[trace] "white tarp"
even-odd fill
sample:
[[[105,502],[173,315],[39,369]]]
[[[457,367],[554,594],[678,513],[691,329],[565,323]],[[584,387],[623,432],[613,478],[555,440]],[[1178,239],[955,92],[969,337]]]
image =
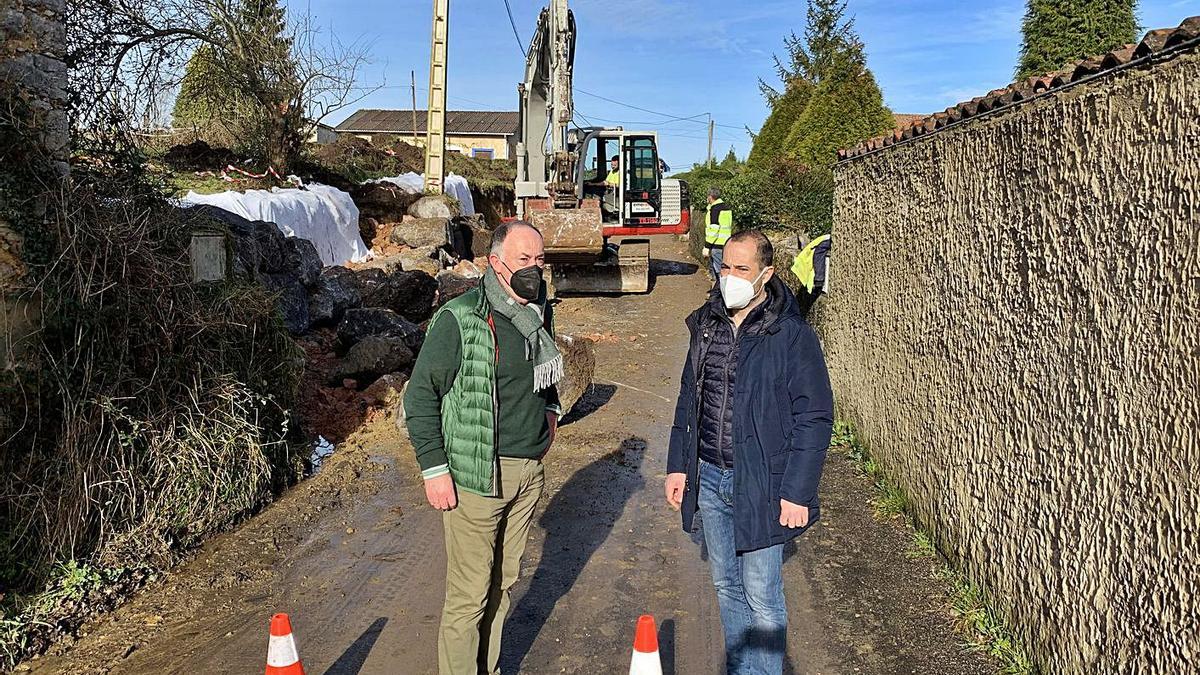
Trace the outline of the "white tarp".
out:
[[[371,252],[359,234],[359,210],[348,193],[327,185],[311,183],[305,189],[287,188],[273,188],[269,190],[228,191],[214,194],[199,194],[191,191],[179,201],[183,206],[205,204],[230,211],[250,220],[273,222],[285,235],[308,239],[313,243],[325,265],[342,265],[348,262],[362,262],[371,259]]]
[[[450,172],[444,179],[444,190],[446,194],[456,199],[461,205],[463,215],[475,215],[475,210],[469,185],[466,179]],[[388,177],[367,181],[369,183],[375,183],[386,182],[397,186],[411,193],[420,193],[424,191],[424,176],[413,172],[409,172],[400,176]]]

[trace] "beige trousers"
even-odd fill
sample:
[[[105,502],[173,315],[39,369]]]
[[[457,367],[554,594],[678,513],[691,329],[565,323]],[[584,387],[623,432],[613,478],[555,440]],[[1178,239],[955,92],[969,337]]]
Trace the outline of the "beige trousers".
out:
[[[510,590],[516,581],[536,505],[544,487],[544,468],[539,460],[500,457],[498,481],[499,497],[483,497],[459,489],[457,507],[443,514],[447,556],[446,597],[438,638],[439,666],[440,675],[498,675],[502,628],[510,603]]]

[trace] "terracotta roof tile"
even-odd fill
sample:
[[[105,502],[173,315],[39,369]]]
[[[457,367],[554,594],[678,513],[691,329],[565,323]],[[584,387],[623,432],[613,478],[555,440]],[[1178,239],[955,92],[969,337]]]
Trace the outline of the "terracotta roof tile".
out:
[[[1104,56],[1101,66],[1105,70],[1119,66],[1129,62],[1133,57],[1134,51],[1136,47],[1136,43],[1129,43],[1118,49],[1111,51]]]
[[[1072,75],[1072,80],[1077,80],[1101,72],[1104,56],[1100,55],[1083,60],[1078,63]]]
[[[1165,46],[1167,40],[1174,31],[1174,29],[1157,29],[1148,32],[1143,38],[1135,50],[1134,57],[1139,58],[1162,50]]]
[[[1163,46],[1164,49],[1172,48],[1180,44],[1196,38],[1200,37],[1200,16],[1185,19],[1180,25],[1167,39]]]
[[[1058,71],[1031,77],[948,108],[944,111],[928,115],[895,114],[896,127],[892,132],[865,141],[854,147],[837,151],[839,160],[848,159],[935,131],[965,119],[1031,98],[1039,94],[1125,65],[1133,61],[1184,45],[1194,46],[1200,42],[1200,16],[1186,18],[1177,28],[1150,30],[1138,44],[1128,44],[1104,54],[1097,55],[1068,64]]]
[[[895,122],[896,128],[903,128],[923,119],[924,115],[918,114],[894,113],[893,116]]]

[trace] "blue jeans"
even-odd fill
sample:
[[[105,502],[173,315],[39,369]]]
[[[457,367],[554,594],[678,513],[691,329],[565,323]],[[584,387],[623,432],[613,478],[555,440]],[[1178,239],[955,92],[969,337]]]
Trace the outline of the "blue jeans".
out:
[[[740,554],[735,551],[733,493],[734,472],[701,460],[699,476],[699,507],[713,581],[716,589],[725,640],[727,673],[731,675],[779,675],[782,671],[786,645],[787,616],[782,578],[783,544]]]
[[[723,259],[723,247],[714,247],[709,249],[710,254],[709,258],[714,281],[715,282],[720,279],[720,271]]]

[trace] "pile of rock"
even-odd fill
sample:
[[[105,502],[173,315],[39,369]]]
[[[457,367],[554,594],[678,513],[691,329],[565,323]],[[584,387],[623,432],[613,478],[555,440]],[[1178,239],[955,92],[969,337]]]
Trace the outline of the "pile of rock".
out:
[[[309,397],[315,410],[301,412],[318,418],[330,399],[364,412],[368,408],[388,410],[403,425],[401,401],[413,364],[422,347],[429,319],[440,306],[479,285],[492,235],[483,216],[460,216],[451,201],[428,196],[405,202],[405,214],[391,225],[389,253],[361,265],[323,267],[315,247],[307,240],[285,237],[273,223],[249,220],[212,206],[193,206],[193,212],[224,222],[232,234],[232,272],[239,279],[256,281],[276,294],[277,307],[286,326],[300,341],[309,355],[306,386],[325,387],[324,394]],[[590,383],[595,360],[589,340],[563,337],[559,341],[567,362],[567,377],[560,387],[560,394],[568,408]],[[389,217],[384,206],[378,204],[377,215]]]

